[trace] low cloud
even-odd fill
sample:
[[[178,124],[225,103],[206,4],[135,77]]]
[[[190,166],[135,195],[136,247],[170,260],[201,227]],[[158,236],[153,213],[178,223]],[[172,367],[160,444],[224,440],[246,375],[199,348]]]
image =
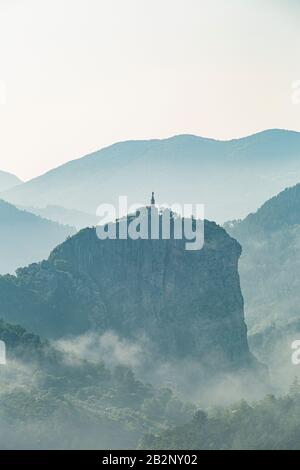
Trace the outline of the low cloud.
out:
[[[108,331],[103,334],[98,334],[91,332],[75,337],[65,338],[58,340],[53,343],[54,347],[65,354],[65,359],[68,364],[78,365],[83,361],[94,363],[104,362],[109,367],[113,367],[117,365],[122,365],[134,368],[138,367],[142,359],[143,347],[143,341],[137,342],[131,342],[126,339],[121,339],[114,331]]]

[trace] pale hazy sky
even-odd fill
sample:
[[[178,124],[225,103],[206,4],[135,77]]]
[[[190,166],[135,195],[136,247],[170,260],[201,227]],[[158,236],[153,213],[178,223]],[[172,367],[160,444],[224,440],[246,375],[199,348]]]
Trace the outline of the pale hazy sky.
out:
[[[292,103],[292,83],[300,79],[300,0],[0,0],[0,169],[10,171],[25,179],[38,175],[55,166],[120,140],[148,138],[161,138],[181,133],[188,133],[224,139],[237,137],[268,128],[288,128],[300,131],[300,106]]]

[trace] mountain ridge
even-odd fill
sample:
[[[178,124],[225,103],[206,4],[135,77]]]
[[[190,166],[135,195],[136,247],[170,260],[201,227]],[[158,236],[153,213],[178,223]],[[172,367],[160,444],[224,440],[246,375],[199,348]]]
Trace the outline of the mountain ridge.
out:
[[[207,137],[195,134],[175,134],[168,137],[162,138],[136,139],[127,139],[115,142],[105,146],[97,150],[91,151],[84,155],[70,160],[46,171],[24,182],[24,184],[31,182],[45,175],[65,166],[67,166],[77,161],[87,159],[94,156],[99,153],[113,148],[120,145],[135,143],[160,143],[180,139],[189,138],[205,142],[224,143],[243,142],[259,136],[281,133],[286,133],[299,136],[300,132],[293,130],[277,128],[273,128],[256,132],[245,136],[227,139],[220,139],[211,137]]]
[[[0,170],[0,192],[10,189],[15,186],[24,183],[17,176],[11,173],[6,171]]]
[[[241,243],[243,247],[243,252],[239,264],[242,286],[245,299],[246,312],[249,325],[255,331],[263,327],[267,327],[274,322],[282,323],[295,320],[299,314],[298,312],[299,290],[298,280],[300,275],[298,256],[298,248],[300,244],[300,184],[286,188],[277,195],[267,201],[254,213],[249,214],[245,219],[229,222],[223,225],[227,232]]]
[[[5,201],[0,199],[0,274],[13,273],[17,268],[42,259],[47,256],[54,247],[68,236],[75,233],[75,228],[62,225],[35,215],[27,211],[18,209],[13,205]]]
[[[207,218],[219,222],[243,217],[257,208],[266,200],[287,186],[291,186],[300,181],[300,132],[276,129],[259,132],[251,136],[223,141],[186,134],[175,136],[165,139],[131,140],[116,143],[84,156],[65,163],[15,188],[1,193],[1,197],[17,205],[41,207],[49,205],[61,205],[68,209],[75,209],[92,214],[96,214],[96,209],[102,202],[117,204],[119,195],[127,195],[130,203],[145,203],[145,195],[154,190],[158,193],[162,202],[197,203],[206,204]],[[253,186],[257,187],[254,194]]]

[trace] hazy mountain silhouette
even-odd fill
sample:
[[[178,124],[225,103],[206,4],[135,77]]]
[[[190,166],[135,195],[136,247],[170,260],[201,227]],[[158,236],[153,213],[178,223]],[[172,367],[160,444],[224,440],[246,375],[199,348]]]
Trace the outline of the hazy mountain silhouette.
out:
[[[245,307],[247,318],[247,323],[254,332],[275,323],[286,325],[290,321],[299,319],[300,309],[300,184],[285,190],[275,197],[266,202],[256,213],[248,215],[244,220],[226,223],[225,229],[242,244],[243,250],[239,265],[242,289],[245,301]]]
[[[26,265],[33,262],[39,261],[48,256],[51,250],[58,244],[64,241],[66,237],[75,233],[75,228],[68,226],[64,226],[37,216],[25,211],[20,210],[5,201],[0,200],[0,274],[13,273],[18,267]]]
[[[67,163],[15,188],[2,193],[2,198],[18,205],[44,207],[48,205],[58,205],[94,214],[97,206],[103,202],[116,202],[118,195],[128,195],[130,203],[145,203],[151,190],[155,190],[160,203],[189,202],[206,204],[206,217],[219,222],[235,218],[240,218],[255,210],[266,200],[286,187],[297,183],[300,179],[300,133],[282,130],[268,130],[248,137],[227,141],[220,141],[189,135],[181,135],[162,140],[134,141],[121,142],[76,160]]]
[[[96,215],[89,214],[82,211],[71,209],[67,209],[61,206],[53,205],[48,205],[48,206],[41,208],[31,206],[27,207],[17,206],[21,209],[23,209],[41,217],[57,222],[64,225],[70,225],[76,227],[77,230],[87,227],[96,225],[98,221]]]
[[[13,187],[22,183],[22,181],[16,176],[10,173],[6,172],[0,170],[0,191],[5,191]]]

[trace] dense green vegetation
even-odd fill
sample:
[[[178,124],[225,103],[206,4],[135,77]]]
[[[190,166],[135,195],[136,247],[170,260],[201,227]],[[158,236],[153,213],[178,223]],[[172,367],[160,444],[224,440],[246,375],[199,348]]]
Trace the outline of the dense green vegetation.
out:
[[[262,400],[251,405],[244,401],[228,408],[215,408],[206,412],[201,410],[197,411],[189,423],[174,427],[157,435],[152,434],[145,436],[141,443],[141,448],[154,449],[207,449],[211,450],[216,449],[266,449],[270,450],[279,449],[300,449],[300,386],[296,379],[286,396],[277,399],[274,395],[268,395]]]
[[[0,337],[6,342],[8,363],[0,368],[0,449],[42,449],[46,448],[75,449],[110,448],[189,449],[300,449],[300,384],[295,380],[288,394],[280,398],[271,395],[251,405],[244,401],[226,408],[215,407],[204,410],[178,399],[169,388],[156,388],[137,379],[130,368],[119,365],[109,368],[102,362],[88,362],[71,353],[62,353],[51,344],[28,332],[21,327],[0,321]]]
[[[136,379],[130,368],[118,365],[110,369],[101,362],[91,363],[57,351],[47,342],[17,326],[10,325],[0,321],[0,338],[7,342],[7,364],[0,369],[0,449],[21,448],[77,448],[135,448],[141,436],[147,432],[157,432],[169,426],[187,421],[195,411],[195,407],[179,400],[170,389],[165,388],[157,389]]]
[[[292,342],[300,338],[299,308],[300,296],[300,184],[285,190],[265,203],[256,213],[250,215],[243,220],[229,223],[225,225],[227,231],[242,244],[242,255],[239,262],[239,269],[242,291],[245,303],[245,317],[248,328],[248,337],[250,349],[259,360],[268,366],[272,385],[276,387],[277,391],[286,392],[286,385],[298,371],[291,361],[291,348]]]
[[[255,213],[250,215],[243,220],[225,224],[226,231],[242,244],[242,254],[239,264],[239,269],[242,290],[245,302],[245,313],[248,327],[251,333],[256,332],[270,326],[273,322],[284,325],[288,322],[299,319],[300,283],[300,210],[300,184],[284,191],[268,201]]]

